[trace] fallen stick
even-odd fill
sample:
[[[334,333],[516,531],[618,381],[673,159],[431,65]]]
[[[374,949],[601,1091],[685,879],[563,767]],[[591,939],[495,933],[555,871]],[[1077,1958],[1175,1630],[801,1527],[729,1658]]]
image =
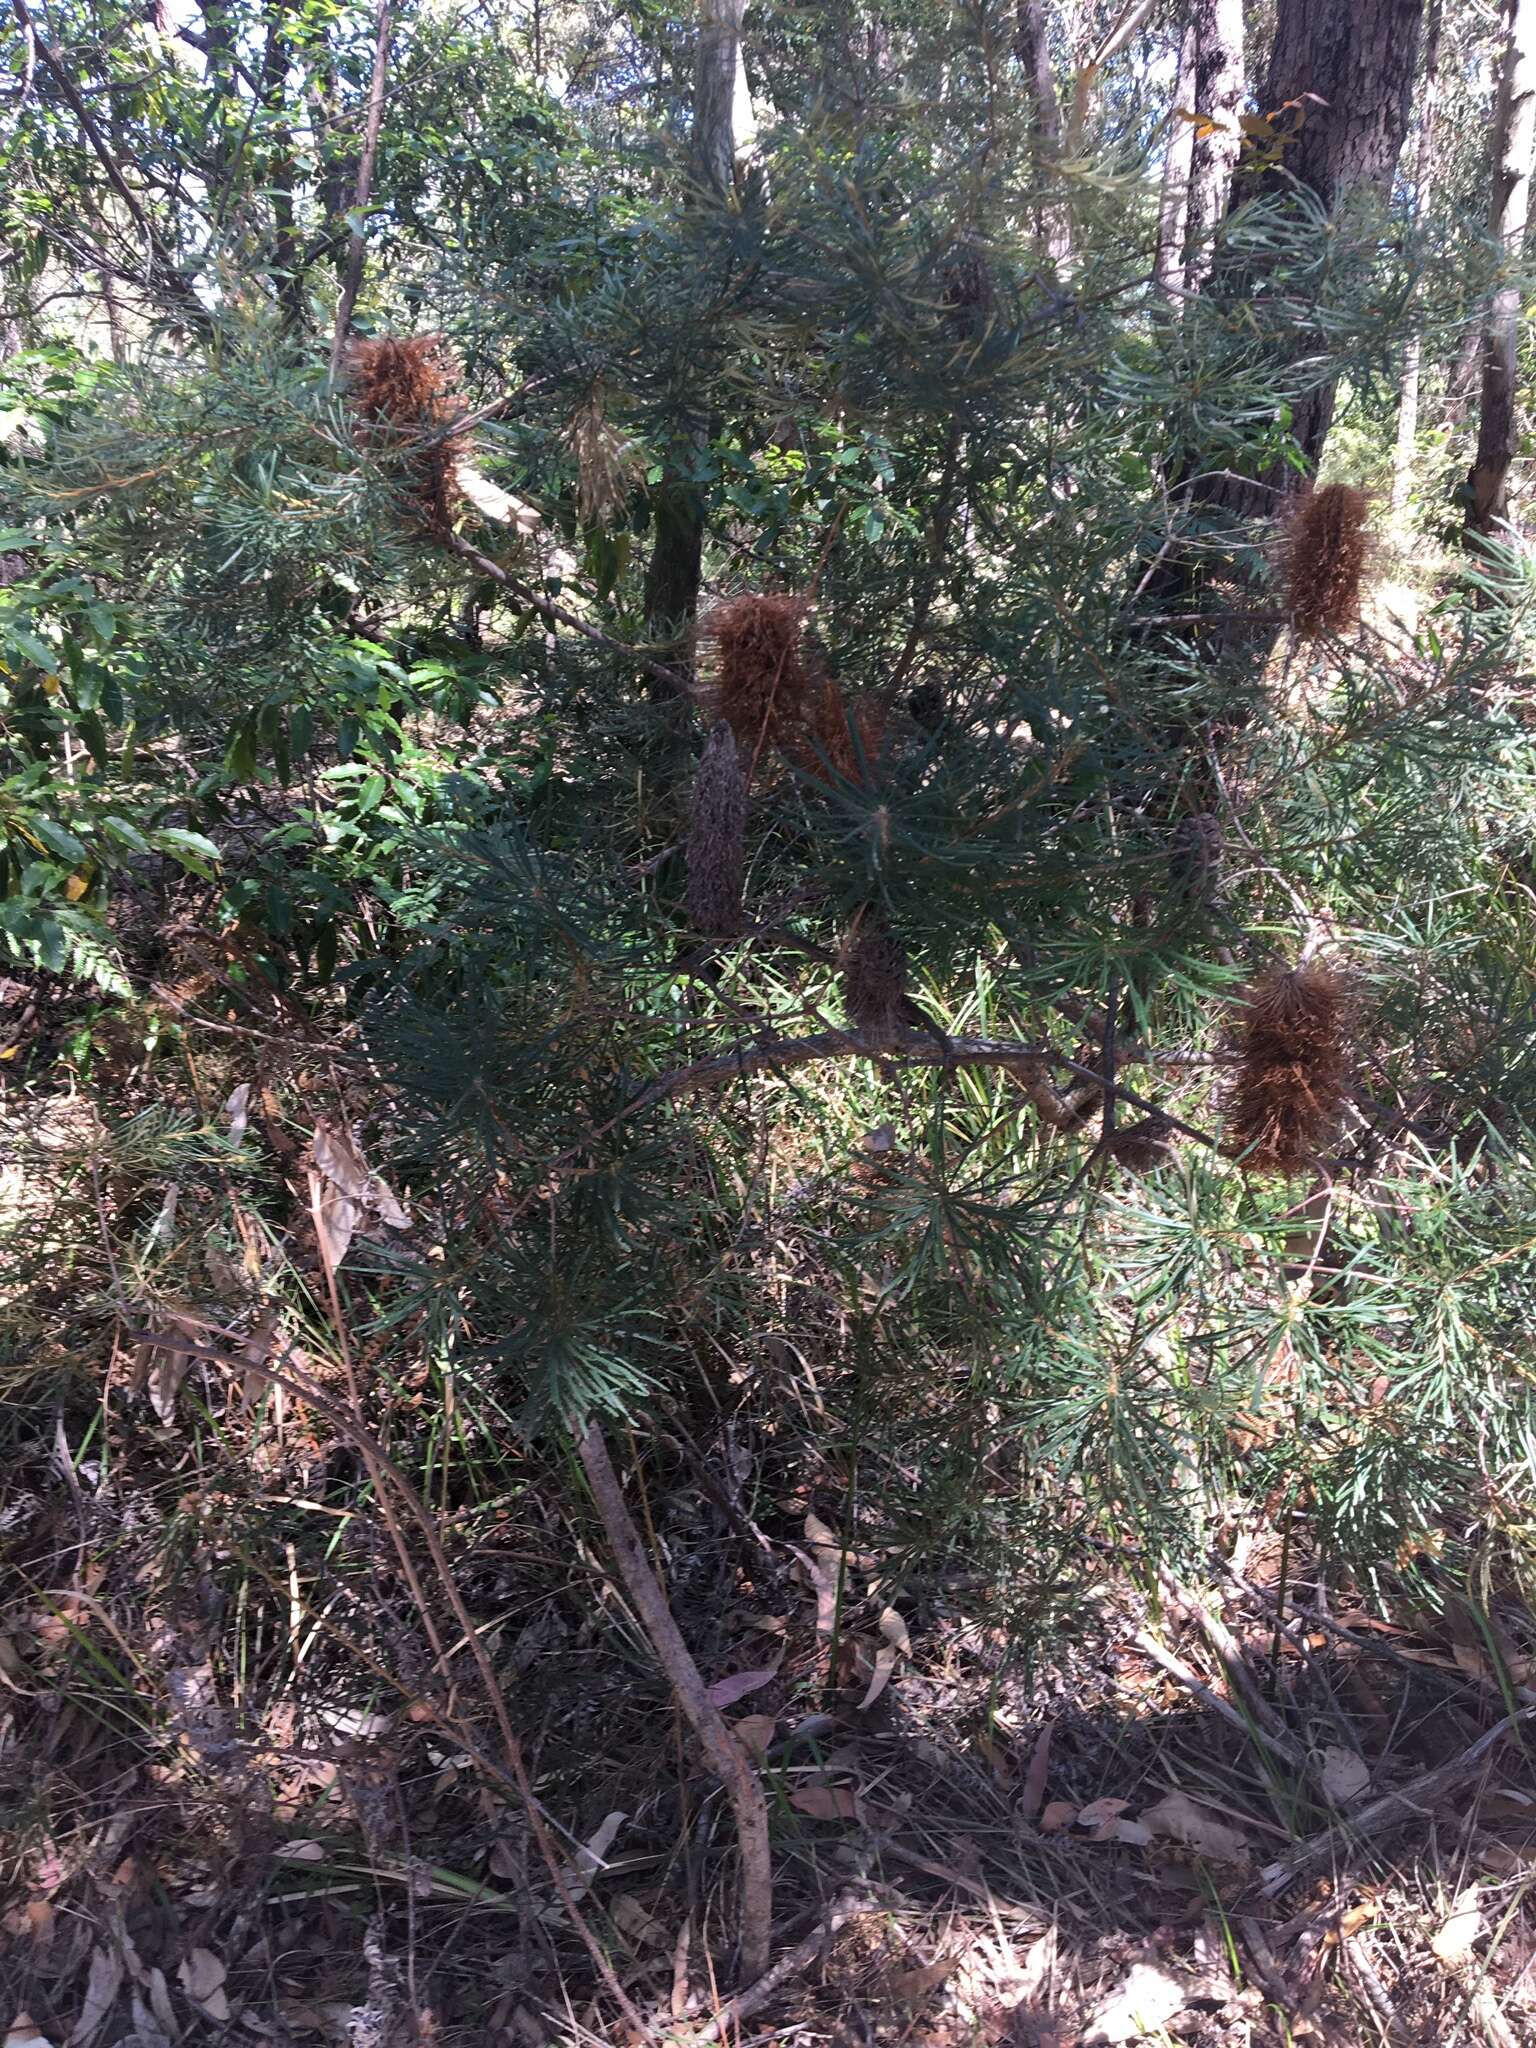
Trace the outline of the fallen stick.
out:
[[[1356,1811],[1345,1823],[1322,1831],[1262,1872],[1261,1897],[1278,1897],[1302,1876],[1331,1861],[1342,1846],[1356,1847],[1399,1824],[1409,1813],[1424,1813],[1441,1797],[1473,1772],[1488,1754],[1514,1729],[1536,1718],[1536,1705],[1504,1718],[1459,1755]]]

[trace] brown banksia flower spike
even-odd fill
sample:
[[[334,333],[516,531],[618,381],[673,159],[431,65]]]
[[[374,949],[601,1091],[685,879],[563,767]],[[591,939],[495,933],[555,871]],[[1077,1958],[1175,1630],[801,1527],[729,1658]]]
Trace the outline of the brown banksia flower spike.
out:
[[[1179,820],[1173,831],[1168,856],[1168,895],[1176,901],[1202,906],[1212,902],[1219,885],[1224,851],[1224,836],[1220,822],[1213,814],[1203,812],[1186,816]]]
[[[904,949],[879,911],[867,909],[859,913],[844,946],[842,960],[842,990],[846,1014],[853,1027],[875,1039],[891,1039],[910,1027],[915,1007],[908,998],[908,960]]]
[[[749,764],[763,746],[784,747],[801,728],[812,689],[804,645],[806,600],[792,595],[743,594],[719,604],[701,624],[700,635],[710,659],[709,701],[713,712],[728,723]]]
[[[814,685],[807,709],[804,737],[790,749],[800,766],[811,777],[823,781],[829,772],[837,779],[868,787],[876,783],[886,727],[886,708],[871,696],[847,699],[834,679],[822,678]]]
[[[738,935],[742,922],[746,804],[745,779],[738,743],[729,723],[722,719],[713,728],[701,758],[694,786],[692,816],[686,850],[686,906],[691,923],[706,937],[724,939]]]
[[[1303,640],[1347,630],[1358,618],[1360,590],[1369,547],[1367,526],[1368,500],[1362,491],[1347,485],[1330,485],[1307,494],[1292,516],[1285,558],[1288,610],[1292,628]]]
[[[402,339],[387,337],[354,339],[345,356],[352,403],[365,428],[364,439],[386,455],[399,448],[405,456],[405,491],[410,509],[421,526],[438,537],[450,533],[461,496],[458,471],[466,452],[462,435],[448,435],[419,450],[409,443],[428,438],[463,413],[459,374],[451,349],[439,334]]]
[[[1172,1162],[1175,1156],[1171,1140],[1172,1126],[1164,1117],[1155,1114],[1131,1124],[1117,1127],[1105,1142],[1105,1149],[1116,1162],[1137,1173],[1145,1173]]]
[[[1313,961],[1293,968],[1272,967],[1243,993],[1241,1013],[1230,1036],[1237,1061],[1227,1108],[1225,1150],[1251,1172],[1291,1173],[1310,1167],[1335,1135],[1348,1098],[1350,994],[1343,976],[1328,966]]]

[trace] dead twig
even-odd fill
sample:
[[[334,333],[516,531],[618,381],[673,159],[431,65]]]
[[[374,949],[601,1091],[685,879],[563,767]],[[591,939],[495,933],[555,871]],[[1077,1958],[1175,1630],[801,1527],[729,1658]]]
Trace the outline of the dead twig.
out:
[[[578,1441],[580,1458],[621,1577],[675,1695],[729,1801],[735,1819],[741,1865],[739,1925],[742,1976],[749,1987],[768,1970],[772,1916],[772,1872],[766,1801],[758,1774],[708,1694],[699,1670],[676,1624],[660,1582],[647,1558],[601,1432],[588,1424]]]
[[[852,1920],[880,1909],[875,1902],[859,1894],[847,1893],[833,1902],[816,1928],[792,1948],[786,1951],[768,1971],[720,2008],[708,2022],[689,2036],[689,2048],[704,2048],[704,2044],[718,2040],[729,2029],[761,2008],[781,1987],[811,1967],[838,1931]]]

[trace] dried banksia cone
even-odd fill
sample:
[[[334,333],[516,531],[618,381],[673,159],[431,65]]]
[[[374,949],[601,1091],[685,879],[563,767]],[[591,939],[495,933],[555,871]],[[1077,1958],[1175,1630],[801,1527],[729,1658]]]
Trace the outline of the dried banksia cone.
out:
[[[714,726],[702,756],[695,781],[691,822],[686,851],[686,902],[689,918],[699,933],[712,938],[733,938],[741,928],[744,869],[745,781],[736,737],[723,719]]]
[[[564,437],[577,465],[576,505],[581,520],[597,525],[622,512],[640,470],[632,443],[612,426],[607,417],[603,392],[594,391],[572,418]]]
[[[1347,1101],[1349,996],[1342,976],[1315,961],[1292,969],[1272,967],[1243,994],[1243,1012],[1233,1035],[1237,1064],[1226,1116],[1226,1151],[1251,1171],[1288,1173],[1310,1166],[1335,1133]]]
[[[1117,1127],[1105,1142],[1105,1149],[1114,1160],[1134,1172],[1144,1173],[1171,1162],[1175,1156],[1171,1141],[1172,1125],[1163,1117],[1155,1114],[1131,1124]]]
[[[850,1022],[860,1031],[880,1040],[895,1037],[909,1026],[914,1007],[908,997],[908,964],[905,950],[879,913],[867,910],[859,916],[845,946],[842,961],[842,985],[845,1010]]]
[[[762,746],[783,746],[800,728],[812,686],[802,647],[806,605],[800,597],[747,594],[720,603],[701,626],[701,633],[713,656],[710,694],[716,714],[727,722],[750,761]]]
[[[908,712],[919,727],[930,735],[937,734],[945,722],[947,707],[944,691],[937,681],[929,679],[915,686],[906,699]]]
[[[1180,819],[1173,832],[1168,859],[1168,895],[1177,901],[1203,906],[1211,903],[1219,885],[1224,848],[1224,837],[1219,820],[1211,813],[1196,813]]]
[[[412,441],[430,436],[462,414],[457,364],[441,335],[402,338],[354,339],[346,357],[353,406],[371,431],[364,437],[387,455],[398,447],[405,452],[405,488],[409,505],[421,524],[436,535],[448,533],[460,500],[458,469],[465,452],[463,436],[451,434],[420,450],[408,446]]]
[[[1369,503],[1364,493],[1348,485],[1332,485],[1311,492],[1297,507],[1291,522],[1286,558],[1289,618],[1294,630],[1302,638],[1341,632],[1354,624],[1358,616],[1360,588],[1368,550],[1367,517]]]

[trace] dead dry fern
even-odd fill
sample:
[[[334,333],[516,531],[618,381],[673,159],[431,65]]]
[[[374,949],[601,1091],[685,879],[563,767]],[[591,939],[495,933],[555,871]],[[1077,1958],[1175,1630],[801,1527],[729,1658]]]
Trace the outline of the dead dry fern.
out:
[[[354,339],[346,359],[352,403],[364,427],[364,443],[386,456],[401,452],[405,496],[415,521],[438,538],[449,534],[461,501],[459,470],[466,453],[464,437],[453,433],[432,438],[463,413],[458,368],[447,342],[438,334],[403,339],[388,337]]]

